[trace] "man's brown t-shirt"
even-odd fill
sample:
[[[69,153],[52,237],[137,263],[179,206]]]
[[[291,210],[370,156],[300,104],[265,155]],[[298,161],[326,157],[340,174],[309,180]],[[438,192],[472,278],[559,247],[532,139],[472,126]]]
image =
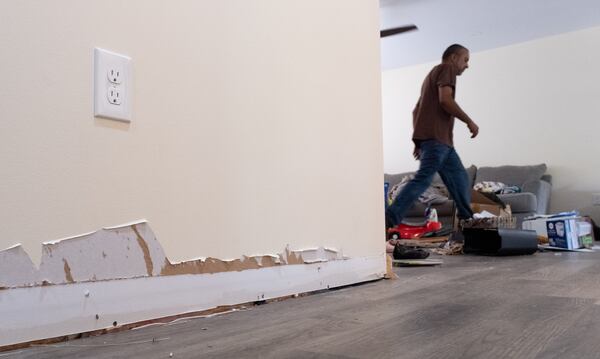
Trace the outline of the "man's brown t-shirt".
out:
[[[449,146],[453,147],[453,135],[454,117],[444,110],[439,101],[439,87],[446,86],[453,87],[452,96],[455,97],[456,71],[452,65],[442,63],[433,68],[424,80],[421,91],[421,95],[417,106],[413,112],[413,140],[418,147],[423,140],[436,140]]]

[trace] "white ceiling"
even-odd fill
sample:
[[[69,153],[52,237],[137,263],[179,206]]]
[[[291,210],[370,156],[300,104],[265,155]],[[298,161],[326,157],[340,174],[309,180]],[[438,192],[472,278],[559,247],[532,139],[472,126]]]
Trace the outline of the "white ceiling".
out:
[[[454,43],[460,43],[474,52],[513,44],[539,38],[596,26],[600,26],[600,0],[380,0],[381,29],[385,29],[410,24],[416,24],[420,30],[381,39],[382,69],[387,70],[404,66],[439,60],[445,48]]]

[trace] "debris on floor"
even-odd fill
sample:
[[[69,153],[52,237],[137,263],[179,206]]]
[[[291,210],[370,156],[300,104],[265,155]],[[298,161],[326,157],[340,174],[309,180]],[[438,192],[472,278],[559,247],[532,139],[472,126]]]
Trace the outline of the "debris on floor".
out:
[[[453,242],[447,241],[442,247],[432,248],[431,251],[432,252],[436,254],[445,255],[458,255],[463,254],[463,246],[464,244],[460,242]]]
[[[398,260],[394,259],[393,262],[393,266],[397,267],[414,266],[433,266],[443,264],[443,260],[433,259],[400,259]]]

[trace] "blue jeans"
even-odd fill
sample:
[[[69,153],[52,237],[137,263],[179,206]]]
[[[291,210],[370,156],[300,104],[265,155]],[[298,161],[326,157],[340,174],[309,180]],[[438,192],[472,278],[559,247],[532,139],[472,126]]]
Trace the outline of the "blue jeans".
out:
[[[473,213],[470,207],[470,192],[468,176],[460,159],[454,148],[446,145],[434,140],[425,140],[420,145],[420,166],[413,179],[407,183],[386,211],[386,222],[388,226],[395,226],[401,222],[406,212],[410,209],[421,194],[429,187],[436,172],[440,173],[440,176],[447,188],[456,205],[458,218],[462,219],[471,218]]]

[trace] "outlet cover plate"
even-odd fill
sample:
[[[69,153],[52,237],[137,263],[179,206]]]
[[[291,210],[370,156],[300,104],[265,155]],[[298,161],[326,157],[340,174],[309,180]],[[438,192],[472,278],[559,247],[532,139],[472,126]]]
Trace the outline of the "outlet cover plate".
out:
[[[118,120],[127,122],[131,122],[131,109],[132,69],[130,57],[99,48],[94,48],[94,116]],[[109,93],[116,88],[117,88],[121,97],[119,101],[111,103]],[[119,71],[119,76],[118,83],[110,79],[109,73]]]

